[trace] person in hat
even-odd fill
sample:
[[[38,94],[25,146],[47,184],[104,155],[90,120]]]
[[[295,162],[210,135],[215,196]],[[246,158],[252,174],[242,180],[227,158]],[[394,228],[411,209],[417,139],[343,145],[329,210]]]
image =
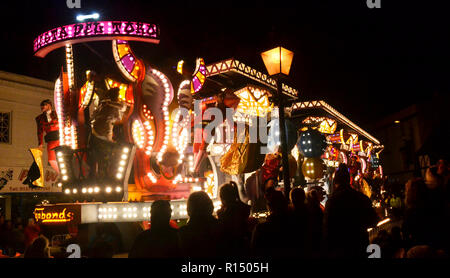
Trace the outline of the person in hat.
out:
[[[59,146],[59,127],[58,118],[56,113],[53,109],[52,102],[48,99],[44,99],[40,104],[41,109],[42,113],[35,118],[37,129],[38,144],[38,148],[42,151],[44,146],[44,140],[47,145],[48,162],[55,171],[59,172],[54,149]]]

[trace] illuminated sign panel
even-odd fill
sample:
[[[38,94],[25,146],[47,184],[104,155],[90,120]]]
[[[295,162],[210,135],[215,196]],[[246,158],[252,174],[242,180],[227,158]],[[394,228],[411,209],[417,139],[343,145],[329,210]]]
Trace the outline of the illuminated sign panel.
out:
[[[141,41],[155,43],[159,43],[159,29],[156,24],[152,24],[139,22],[119,21],[98,21],[94,22],[78,23],[55,28],[49,31],[43,33],[34,40],[33,49],[37,57],[45,57],[47,53],[57,48],[65,46],[68,42],[70,44],[90,41],[119,39],[124,40]]]
[[[52,205],[48,206],[40,206],[36,207],[33,213],[36,221],[36,223],[43,224],[63,224],[68,223],[75,224],[79,224],[81,219],[81,210],[79,205]]]

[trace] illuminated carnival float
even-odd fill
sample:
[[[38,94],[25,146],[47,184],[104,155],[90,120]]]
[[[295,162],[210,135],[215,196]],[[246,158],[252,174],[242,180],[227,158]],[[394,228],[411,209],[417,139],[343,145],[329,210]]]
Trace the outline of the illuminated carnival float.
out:
[[[151,202],[157,199],[168,199],[172,201],[174,219],[187,218],[186,199],[192,191],[203,190],[209,194],[218,209],[218,185],[230,179],[228,175],[220,170],[220,160],[233,143],[223,140],[226,134],[219,131],[214,135],[215,140],[206,142],[203,135],[206,122],[201,119],[200,134],[194,128],[196,113],[195,103],[199,104],[202,113],[211,107],[219,107],[224,113],[227,107],[236,110],[231,119],[245,124],[252,117],[266,115],[272,108],[269,98],[276,89],[276,80],[234,59],[230,59],[207,66],[202,58],[198,58],[193,66],[180,60],[176,70],[186,78],[179,85],[176,91],[168,77],[157,69],[147,65],[134,54],[128,42],[133,41],[159,44],[160,29],[157,24],[121,21],[98,21],[73,24],[55,28],[40,35],[34,42],[35,56],[43,58],[51,51],[64,48],[66,60],[60,75],[55,82],[54,101],[59,123],[60,146],[55,149],[60,173],[58,185],[66,196],[72,200],[72,204],[50,204],[38,206],[34,212],[39,223],[67,223],[75,219],[77,223],[148,221]],[[75,80],[76,60],[72,45],[76,44],[109,39],[112,43],[112,55],[119,70],[127,82],[120,82],[107,75],[100,75],[85,68],[86,78],[80,88]],[[231,126],[226,120],[218,127],[225,129]],[[295,93],[295,89],[285,86],[286,92]],[[188,140],[199,135],[201,140]],[[175,108],[185,108],[176,114]],[[251,170],[261,165],[255,164]]]
[[[384,147],[377,139],[351,121],[323,100],[293,103],[286,111],[289,115],[290,121],[294,122],[299,136],[298,142],[292,150],[292,154],[298,162],[299,169],[298,175],[305,178],[307,186],[319,185],[325,188],[327,193],[331,192],[331,186],[332,175],[341,162],[348,165],[351,178],[351,184],[353,188],[371,197],[373,191],[368,182],[370,180],[383,178],[383,171],[380,161],[380,154]]]
[[[233,58],[210,64],[198,57],[193,64],[181,61],[177,65],[177,72],[185,79],[175,88],[165,73],[146,64],[133,53],[129,40],[158,44],[160,36],[159,25],[139,22],[117,21],[97,21],[62,26],[43,33],[34,42],[35,56],[44,58],[50,51],[65,48],[65,67],[55,82],[54,101],[59,122],[60,145],[56,150],[60,179],[58,185],[73,203],[38,205],[35,210],[35,219],[42,224],[82,224],[104,222],[131,222],[149,220],[151,202],[158,199],[171,199],[173,219],[187,219],[186,200],[191,192],[202,190],[208,193],[214,203],[215,209],[219,209],[218,185],[235,178],[241,190],[246,185],[248,199],[254,201],[257,194],[248,187],[245,180],[267,163],[267,156],[259,150],[266,147],[267,153],[275,152],[279,144],[278,109],[272,101],[279,88],[284,96],[292,101],[298,98],[298,91],[284,83],[278,88],[277,80]],[[356,157],[354,179],[372,169],[382,173],[377,156],[382,149],[381,143],[322,101],[295,102],[287,109],[288,147],[294,167],[291,171],[293,178],[299,164],[308,183],[323,185],[327,181],[326,169],[337,166],[338,162],[353,162]],[[127,82],[120,82],[107,75],[100,75],[86,69],[86,79],[80,88],[75,83],[76,56],[71,45],[102,40],[112,41],[112,58]],[[252,127],[262,134],[268,131],[268,142],[249,142]],[[219,121],[211,140],[205,139],[205,127],[213,121]],[[208,114],[208,108],[217,108],[225,117],[221,119],[210,115],[205,118],[203,114]],[[312,155],[302,143],[311,141],[320,151]],[[317,144],[316,139],[303,140],[308,132],[319,134],[323,144]],[[236,142],[238,137],[243,137],[243,141]],[[239,133],[239,126],[245,131]]]

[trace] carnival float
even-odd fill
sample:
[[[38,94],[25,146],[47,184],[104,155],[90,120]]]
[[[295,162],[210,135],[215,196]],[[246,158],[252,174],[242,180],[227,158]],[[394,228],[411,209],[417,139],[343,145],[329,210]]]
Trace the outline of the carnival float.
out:
[[[285,108],[290,168],[294,182],[299,178],[305,181],[296,184],[303,186],[317,185],[329,187],[332,170],[340,161],[350,165],[353,186],[368,173],[382,175],[382,169],[378,159],[383,147],[378,140],[356,125],[323,101],[298,102],[298,90],[253,68],[234,58],[208,64],[201,58],[196,58],[193,65],[180,60],[175,69],[184,79],[178,84],[173,84],[166,74],[147,64],[133,52],[130,41],[159,44],[160,30],[157,24],[129,21],[93,21],[73,24],[55,28],[40,35],[34,42],[35,56],[43,58],[50,52],[64,50],[66,59],[60,75],[55,81],[54,102],[58,117],[60,146],[55,148],[60,176],[58,184],[64,194],[73,201],[69,204],[49,204],[36,206],[35,219],[42,224],[117,222],[132,222],[149,220],[151,202],[158,199],[171,199],[173,219],[187,219],[186,200],[191,192],[202,190],[208,193],[217,209],[219,205],[218,186],[226,181],[235,180],[239,186],[242,200],[253,202],[260,197],[266,174],[277,180],[280,165],[278,108],[273,100],[279,88],[292,105]],[[102,40],[111,41],[111,56],[126,82],[121,82],[104,73],[97,73],[87,69],[77,69],[75,44]],[[75,70],[86,72],[82,87],[76,87]],[[258,140],[268,132],[267,140]],[[208,125],[213,123],[215,128],[208,130]]]

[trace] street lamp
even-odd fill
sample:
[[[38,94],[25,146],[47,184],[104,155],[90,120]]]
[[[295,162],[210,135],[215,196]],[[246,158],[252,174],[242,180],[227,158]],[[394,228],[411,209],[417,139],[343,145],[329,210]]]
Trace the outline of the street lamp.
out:
[[[288,77],[294,53],[282,47],[277,47],[261,53],[262,58],[269,75],[275,78],[277,82],[277,92],[276,103],[279,109],[279,118],[280,136],[282,157],[284,188],[285,196],[288,197],[290,190],[290,184],[289,165],[287,145],[286,130],[284,110],[285,106],[281,83],[282,79]]]

